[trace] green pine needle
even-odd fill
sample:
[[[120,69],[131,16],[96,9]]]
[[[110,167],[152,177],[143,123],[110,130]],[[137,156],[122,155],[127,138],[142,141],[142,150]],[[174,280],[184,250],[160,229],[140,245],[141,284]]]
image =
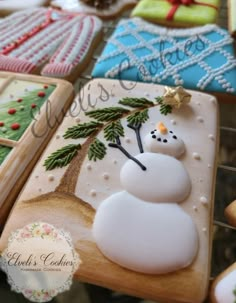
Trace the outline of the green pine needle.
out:
[[[129,116],[127,118],[128,123],[135,126],[135,125],[144,123],[149,119],[148,110],[149,109],[144,109],[143,111],[137,112],[133,114],[132,114]]]
[[[164,115],[166,115],[170,113],[172,113],[172,106],[167,104],[163,104],[163,99],[162,97],[158,97],[155,99],[156,101],[160,106],[160,113]]]
[[[104,136],[107,141],[115,142],[117,137],[124,137],[124,129],[119,119],[118,121],[114,122],[111,123],[104,128]]]
[[[160,110],[161,114],[166,115],[172,112],[172,108],[171,105],[162,104],[160,107]]]
[[[148,100],[145,98],[130,98],[126,97],[126,98],[121,99],[118,103],[123,105],[135,108],[144,108],[149,107],[154,105],[154,103],[152,101]]]
[[[70,138],[75,139],[82,138],[86,138],[93,133],[98,130],[98,128],[103,126],[103,124],[93,121],[90,122],[76,125],[75,126],[68,128],[66,132],[63,137],[66,139]]]
[[[85,113],[86,115],[97,120],[97,121],[104,122],[108,122],[116,120],[122,117],[123,115],[124,114],[129,113],[129,110],[119,107],[111,107],[107,108],[99,109],[91,111]]]
[[[91,144],[89,149],[88,152],[88,157],[91,162],[91,160],[95,161],[99,159],[100,160],[101,160],[105,157],[106,153],[106,149],[107,149],[105,145],[101,141],[96,138],[92,144]]]
[[[52,170],[58,167],[60,168],[68,165],[75,156],[77,155],[78,151],[81,147],[81,145],[80,144],[76,145],[74,144],[70,144],[54,152],[45,160],[44,165],[46,168],[46,170]]]
[[[159,96],[155,98],[155,99],[158,104],[162,104],[163,102],[163,98]]]

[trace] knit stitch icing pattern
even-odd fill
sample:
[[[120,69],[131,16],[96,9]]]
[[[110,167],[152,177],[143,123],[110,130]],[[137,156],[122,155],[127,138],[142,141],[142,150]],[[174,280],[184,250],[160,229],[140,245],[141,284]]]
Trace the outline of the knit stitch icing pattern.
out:
[[[185,30],[177,29],[173,30],[151,24],[138,18],[134,18],[131,20],[122,20],[109,40],[92,73],[94,77],[116,78],[117,79],[157,83],[169,85],[182,85],[187,88],[221,92],[236,93],[236,60],[234,59],[233,52],[232,40],[227,31],[213,24]]]
[[[41,66],[49,60],[49,64],[44,67],[42,73],[51,76],[64,76],[71,73],[74,67],[76,67],[85,56],[93,40],[100,30],[102,26],[101,22],[97,17],[91,16],[75,16],[68,14],[51,11],[52,21],[51,23],[21,44],[17,45],[8,55],[0,54],[0,70],[19,72],[29,73],[34,69]],[[47,21],[47,15],[50,10],[44,9],[32,9],[14,14],[15,18],[11,16],[0,23],[0,53],[8,46],[31,32],[42,24]]]

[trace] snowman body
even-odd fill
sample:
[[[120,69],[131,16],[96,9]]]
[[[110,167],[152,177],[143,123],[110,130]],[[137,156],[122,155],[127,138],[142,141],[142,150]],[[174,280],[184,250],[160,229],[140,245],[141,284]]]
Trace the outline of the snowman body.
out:
[[[186,199],[191,190],[191,182],[188,174],[183,165],[180,161],[169,155],[158,153],[145,152],[134,157],[145,166],[147,170],[141,170],[139,166],[132,160],[128,160],[121,169],[120,178],[124,191],[112,195],[102,202],[95,216],[93,228],[93,233],[97,246],[105,256],[114,262],[124,267],[138,272],[150,274],[161,274],[175,271],[179,269],[184,268],[191,264],[197,252],[198,246],[198,235],[194,223],[191,218],[178,204]],[[147,148],[150,144],[148,137],[145,144]],[[176,150],[180,151],[179,142]],[[170,154],[174,153],[172,147]]]

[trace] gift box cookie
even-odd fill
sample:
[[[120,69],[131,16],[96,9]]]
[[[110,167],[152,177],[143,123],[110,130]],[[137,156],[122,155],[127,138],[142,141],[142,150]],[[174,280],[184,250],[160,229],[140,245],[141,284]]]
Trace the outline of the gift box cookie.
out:
[[[136,17],[140,17],[156,23],[162,24],[167,26],[178,27],[186,27],[203,25],[216,22],[220,5],[220,0],[206,0],[202,1],[186,0],[141,0],[137,5],[132,12],[131,16]]]
[[[73,94],[73,88],[71,84],[63,80],[51,79],[43,77],[23,75],[18,74],[1,72],[0,75],[0,227],[2,228],[7,215],[16,197],[50,138],[59,124],[64,112],[72,100]]]
[[[101,0],[97,1],[89,0],[55,0],[51,2],[51,6],[61,9],[73,12],[89,14],[96,15],[103,19],[109,19],[117,17],[120,14],[127,9],[134,7],[137,3],[137,0],[106,0],[108,1]]]
[[[166,302],[182,302],[201,303],[206,297],[209,279],[212,237],[212,216],[218,142],[218,115],[217,102],[214,96],[192,91],[187,91],[181,87],[165,87],[160,85],[101,79],[95,79],[85,85],[77,96],[74,103],[33,171],[8,220],[1,238],[1,250],[6,246],[8,237],[12,231],[31,222],[44,221],[69,232],[82,261],[76,277],[83,281],[100,285],[136,296]]]
[[[236,60],[234,56],[233,41],[226,30],[222,29],[216,25],[208,25],[201,27],[189,29],[169,29],[153,25],[138,18],[134,18],[130,20],[122,20],[114,31],[97,62],[92,73],[93,77],[116,78],[114,79],[159,83],[172,86],[175,85],[182,85],[187,88],[196,90],[207,91],[215,93],[224,93],[224,101],[227,95],[236,95]]]
[[[26,0],[22,1],[14,0],[1,0],[0,3],[0,16],[4,16],[15,12],[18,11],[30,8],[33,8],[47,5],[50,2],[47,0]]]
[[[101,33],[102,25],[101,21],[95,16],[80,16],[70,13],[60,12],[50,9],[41,8],[39,9],[31,9],[16,13],[2,20],[0,24],[0,34],[1,38],[0,45],[0,70],[13,72],[28,73],[41,73],[41,75],[66,79],[72,81],[76,79],[78,74],[83,70],[92,54],[95,46],[99,41]]]
[[[236,37],[236,1],[234,0],[228,0],[228,26],[229,30],[233,37]]]

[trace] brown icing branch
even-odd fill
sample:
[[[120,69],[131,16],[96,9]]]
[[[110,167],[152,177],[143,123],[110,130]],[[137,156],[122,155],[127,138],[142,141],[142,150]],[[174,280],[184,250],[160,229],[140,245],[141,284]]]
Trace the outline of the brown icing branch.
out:
[[[86,141],[82,144],[81,143],[81,148],[78,153],[74,158],[69,165],[58,186],[55,191],[56,192],[66,193],[73,194],[75,193],[76,186],[78,179],[81,167],[87,155],[90,145],[94,140],[99,132],[101,132],[107,125],[106,123],[106,125],[99,127],[97,131],[88,137]],[[130,115],[140,111],[140,108],[123,114],[122,118],[124,118]],[[149,106],[149,108],[154,107],[159,105],[157,104],[156,104],[152,106]]]

